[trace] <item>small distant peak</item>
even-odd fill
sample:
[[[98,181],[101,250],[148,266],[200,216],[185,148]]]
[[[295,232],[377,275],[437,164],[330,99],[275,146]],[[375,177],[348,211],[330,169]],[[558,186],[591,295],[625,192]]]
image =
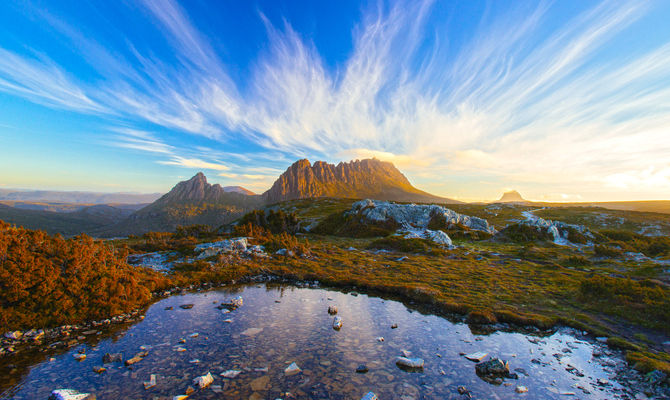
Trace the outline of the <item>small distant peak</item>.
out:
[[[521,196],[519,192],[515,190],[510,190],[512,191],[505,192],[502,196],[499,201],[502,202],[525,202],[526,200]]]

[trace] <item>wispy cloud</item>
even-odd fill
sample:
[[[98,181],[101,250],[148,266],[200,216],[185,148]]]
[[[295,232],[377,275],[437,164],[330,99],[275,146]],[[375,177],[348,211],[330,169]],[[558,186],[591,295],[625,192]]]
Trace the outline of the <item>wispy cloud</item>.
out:
[[[248,81],[236,85],[207,37],[200,32],[185,10],[173,0],[144,0],[141,6],[174,51],[174,60],[159,60],[149,51],[129,45],[131,57],[118,56],[57,18],[44,14],[46,22],[77,46],[101,78],[97,82],[80,82],[44,54],[27,56],[0,49],[0,90],[46,105],[142,123],[146,122],[227,143],[236,142],[241,137],[264,149],[253,155],[218,152],[209,148],[179,149],[155,135],[120,131],[115,145],[169,157],[161,164],[220,171],[220,176],[232,179],[260,180],[277,173],[278,169],[242,172],[250,162],[270,163],[294,157],[345,158],[374,157],[392,161],[426,184],[446,175],[474,176],[508,186],[555,185],[555,193],[564,193],[568,187],[624,189],[636,184],[651,188],[668,183],[670,118],[670,43],[623,55],[607,53],[608,45],[653,9],[651,2],[626,1],[601,3],[546,32],[552,4],[540,3],[529,11],[525,5],[483,21],[468,41],[455,48],[449,41],[450,25],[430,20],[433,1],[402,2],[368,9],[354,31],[352,53],[334,68],[327,66],[318,48],[289,25],[276,26],[261,13],[268,37],[268,48],[259,55]],[[670,196],[670,189],[657,189],[657,193]]]

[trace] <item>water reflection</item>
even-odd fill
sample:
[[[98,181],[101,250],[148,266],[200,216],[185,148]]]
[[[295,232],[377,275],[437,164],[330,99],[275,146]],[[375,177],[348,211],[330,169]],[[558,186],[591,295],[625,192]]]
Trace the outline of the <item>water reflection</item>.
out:
[[[565,330],[544,338],[511,332],[497,332],[487,335],[473,333],[467,325],[452,322],[440,317],[411,311],[400,302],[362,295],[356,296],[335,291],[275,285],[233,287],[202,293],[178,295],[162,300],[149,308],[143,321],[114,336],[76,348],[34,365],[23,379],[5,396],[15,399],[46,399],[54,388],[71,388],[96,394],[98,399],[170,397],[185,393],[195,377],[211,372],[215,381],[208,389],[194,391],[190,399],[239,398],[273,398],[357,399],[371,390],[382,399],[427,399],[464,398],[457,391],[462,385],[476,398],[518,398],[516,386],[528,387],[528,398],[566,398],[561,392],[575,392],[574,398],[616,398],[628,391],[611,377],[624,364],[619,356]],[[519,375],[519,380],[506,379],[499,385],[488,384],[476,375],[474,364],[461,355],[479,351],[509,361],[511,370]],[[101,365],[104,353],[123,353],[125,360],[142,349],[148,349],[149,355],[133,366],[106,364],[107,372],[96,374],[92,367]],[[394,360],[404,352],[425,359],[425,367],[421,373],[410,373],[397,368]],[[217,309],[217,305],[239,295],[244,298],[244,306],[229,313]],[[328,305],[337,305],[344,324],[339,332],[332,329],[332,317],[327,313]],[[283,371],[294,361],[302,369],[302,373],[287,377]],[[220,374],[228,370],[242,370],[235,379],[222,378]],[[156,386],[145,391],[143,383],[156,374]],[[84,349],[88,357],[79,363],[72,355]],[[612,357],[593,357],[594,350],[609,352]],[[370,370],[363,374],[355,372],[362,363]],[[187,303],[195,305],[190,310],[178,307]]]

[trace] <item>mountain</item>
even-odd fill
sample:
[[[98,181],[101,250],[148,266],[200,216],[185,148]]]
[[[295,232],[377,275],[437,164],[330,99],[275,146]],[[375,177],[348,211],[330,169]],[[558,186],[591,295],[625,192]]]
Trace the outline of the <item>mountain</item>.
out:
[[[238,193],[246,195],[255,195],[255,193],[243,187],[239,186],[224,186],[223,189],[226,192]]]
[[[42,202],[76,203],[81,204],[108,204],[112,203],[131,204],[151,203],[160,197],[160,193],[143,194],[135,193],[112,193],[92,192],[70,191],[51,191],[33,190],[11,189],[0,189],[0,200],[17,201]]]
[[[151,231],[174,231],[178,225],[184,226],[196,224],[204,224],[216,227],[233,221],[249,211],[262,205],[262,200],[260,196],[243,194],[236,191],[227,191],[218,184],[210,185],[203,173],[199,172],[189,180],[180,182],[167,193],[151,204],[135,212],[119,223],[113,226],[93,233],[102,236],[125,236],[129,234],[140,234]]]
[[[82,208],[74,212],[59,212],[11,207],[4,204],[0,204],[0,220],[27,228],[44,230],[51,234],[59,233],[65,236],[71,236],[86,232],[94,231],[119,222],[128,216],[133,210],[103,205],[96,205]]]
[[[291,165],[274,183],[272,187],[261,196],[268,205],[282,201],[305,198],[324,197],[355,198],[368,198],[394,201],[415,202],[457,203],[457,201],[432,195],[414,187],[404,175],[390,162],[384,162],[373,158],[340,163],[336,165],[317,160],[312,166],[307,158],[300,160]]]
[[[502,196],[498,201],[499,202],[526,202],[526,200],[521,196],[519,192],[513,190],[511,191],[505,192]]]

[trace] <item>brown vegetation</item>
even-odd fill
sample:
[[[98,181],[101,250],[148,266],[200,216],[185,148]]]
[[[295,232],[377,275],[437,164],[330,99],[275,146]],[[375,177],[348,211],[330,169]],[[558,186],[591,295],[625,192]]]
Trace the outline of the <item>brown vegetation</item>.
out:
[[[83,235],[70,239],[65,239],[59,235],[51,236],[42,231],[15,227],[0,221],[0,329],[12,328],[43,327],[103,318],[129,311],[145,304],[151,299],[153,291],[168,285],[168,280],[160,274],[148,269],[132,267],[126,264],[126,252]]]

